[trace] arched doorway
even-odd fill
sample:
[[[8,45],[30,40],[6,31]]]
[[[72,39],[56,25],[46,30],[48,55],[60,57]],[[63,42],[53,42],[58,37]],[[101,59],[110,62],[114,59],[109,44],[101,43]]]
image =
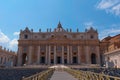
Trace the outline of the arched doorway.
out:
[[[57,58],[57,64],[61,64],[62,60],[61,62],[61,57],[59,55]]]
[[[25,53],[23,53],[22,58],[22,65],[23,65],[27,63],[27,54]]]
[[[64,64],[67,64],[67,59],[64,59]]]
[[[41,64],[45,64],[45,56],[42,56],[41,59]]]
[[[73,64],[77,64],[77,57],[75,55],[73,58]]]
[[[96,64],[96,54],[92,53],[91,56],[91,64]]]

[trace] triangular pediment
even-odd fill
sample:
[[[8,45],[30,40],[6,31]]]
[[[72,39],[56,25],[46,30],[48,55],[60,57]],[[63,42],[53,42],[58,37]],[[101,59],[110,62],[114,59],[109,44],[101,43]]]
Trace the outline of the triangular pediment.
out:
[[[27,26],[24,31],[21,31],[25,33],[30,33],[31,32]]]
[[[54,29],[54,32],[66,32],[63,28],[60,22],[59,21],[57,28]]]

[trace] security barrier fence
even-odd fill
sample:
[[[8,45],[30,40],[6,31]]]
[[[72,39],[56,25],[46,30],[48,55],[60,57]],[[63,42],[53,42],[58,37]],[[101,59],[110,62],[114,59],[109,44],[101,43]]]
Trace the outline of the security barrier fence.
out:
[[[78,70],[67,68],[63,69],[59,68],[61,69],[56,69],[57,70],[62,70],[60,71],[64,70],[72,75],[79,80],[120,80],[120,78],[118,77],[116,77],[103,74],[105,73],[100,74],[102,73],[98,73],[87,71]],[[52,69],[47,69],[49,70],[43,71],[41,72],[36,74],[29,77],[25,77],[27,78],[23,77],[22,80],[49,80],[53,73],[55,69],[53,67]]]
[[[43,71],[41,72],[31,76],[25,78],[24,76],[22,79],[23,80],[48,80],[50,78],[54,71],[54,69],[49,69],[45,71]]]
[[[76,70],[72,69],[68,68],[70,69],[65,69],[65,71],[66,71],[72,75],[79,80],[120,80],[120,78],[118,77],[111,76],[103,74],[97,73],[92,72],[88,71]]]

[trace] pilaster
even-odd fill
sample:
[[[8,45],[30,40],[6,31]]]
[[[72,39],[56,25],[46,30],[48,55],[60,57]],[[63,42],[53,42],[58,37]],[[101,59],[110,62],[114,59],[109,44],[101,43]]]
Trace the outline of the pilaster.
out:
[[[56,64],[56,46],[54,46],[54,64]]]
[[[45,59],[45,63],[48,64],[48,46],[46,44],[46,52]]]
[[[40,46],[38,46],[38,50],[37,57],[37,64],[40,64]]]
[[[69,44],[67,47],[67,64],[70,64],[70,62],[69,59],[70,61],[69,53],[70,55],[69,50]]]
[[[29,51],[28,60],[28,64],[29,66],[32,62],[32,46],[29,46]]]
[[[62,46],[62,64],[64,64],[64,46]]]
[[[49,52],[48,59],[48,63],[50,66],[51,62],[51,46],[49,44],[49,50],[48,54]]]
[[[72,46],[70,46],[70,64],[74,63],[73,62],[72,55]]]
[[[100,64],[100,57],[99,46],[96,46],[97,56],[96,61],[97,59],[97,64]]]
[[[22,64],[22,47],[20,45],[18,48],[18,59],[17,66],[21,66]]]
[[[78,64],[80,64],[80,46],[78,44]]]
[[[86,58],[86,63],[89,64],[89,47],[87,46],[85,46],[85,50]]]

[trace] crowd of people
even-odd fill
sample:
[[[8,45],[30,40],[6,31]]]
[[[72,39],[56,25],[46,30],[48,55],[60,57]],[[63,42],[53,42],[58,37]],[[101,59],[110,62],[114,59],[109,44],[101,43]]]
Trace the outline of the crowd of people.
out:
[[[94,73],[99,73],[112,76],[120,77],[120,69],[118,68],[79,68],[79,70],[87,71],[96,72]],[[78,69],[78,68],[77,67],[77,69]]]
[[[23,77],[27,77],[40,72],[47,69],[43,68],[39,69],[41,68],[9,68],[11,69],[7,68],[3,68],[5,69],[0,69],[0,80],[21,80]]]

